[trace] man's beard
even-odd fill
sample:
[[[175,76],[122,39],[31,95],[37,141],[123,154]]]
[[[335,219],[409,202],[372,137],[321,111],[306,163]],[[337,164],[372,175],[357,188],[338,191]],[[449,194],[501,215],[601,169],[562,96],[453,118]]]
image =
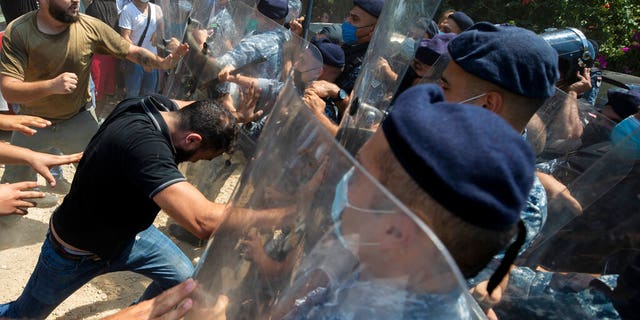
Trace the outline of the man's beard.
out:
[[[195,154],[197,150],[194,150],[188,151],[178,148],[176,148],[176,150],[175,159],[177,163],[181,163],[189,160]]]
[[[67,13],[65,8],[63,8],[52,2],[50,2],[49,11],[50,15],[55,19],[60,22],[67,23],[73,23],[79,20],[79,15],[71,15]]]

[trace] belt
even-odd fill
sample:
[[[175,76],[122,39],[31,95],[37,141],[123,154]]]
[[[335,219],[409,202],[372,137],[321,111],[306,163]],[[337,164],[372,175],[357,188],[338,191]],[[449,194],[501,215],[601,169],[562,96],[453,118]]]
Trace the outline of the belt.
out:
[[[49,232],[47,237],[51,244],[55,252],[60,256],[67,259],[74,260],[80,260],[87,259],[93,261],[98,261],[102,259],[96,254],[83,255],[79,255],[73,254],[67,251],[63,245],[53,236],[52,232]]]
[[[93,106],[92,101],[90,101],[86,103],[79,109],[79,112],[87,111],[88,110],[92,108],[93,108]]]

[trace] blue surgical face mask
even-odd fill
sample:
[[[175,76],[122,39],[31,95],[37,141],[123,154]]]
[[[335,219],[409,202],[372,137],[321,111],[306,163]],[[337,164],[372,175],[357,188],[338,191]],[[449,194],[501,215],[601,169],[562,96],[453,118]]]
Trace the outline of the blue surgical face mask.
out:
[[[640,159],[640,121],[633,115],[628,117],[616,125],[612,131],[611,136],[611,140],[615,146],[621,143],[625,144],[624,148],[629,148],[633,153],[635,159]]]
[[[355,169],[351,168],[342,178],[336,187],[336,191],[332,205],[331,212],[331,216],[334,228],[333,230],[336,237],[345,248],[350,249],[356,248],[358,246],[375,246],[380,244],[376,242],[365,242],[357,241],[358,235],[350,236],[345,237],[342,232],[341,225],[342,221],[341,220],[345,208],[349,207],[354,212],[363,212],[373,214],[395,214],[396,210],[377,209],[365,209],[356,207],[350,204],[348,196],[349,192],[349,182],[353,174]]]
[[[358,28],[349,23],[345,21],[342,25],[342,36],[344,43],[348,44],[352,44],[356,43],[358,39],[356,35],[356,32]]]

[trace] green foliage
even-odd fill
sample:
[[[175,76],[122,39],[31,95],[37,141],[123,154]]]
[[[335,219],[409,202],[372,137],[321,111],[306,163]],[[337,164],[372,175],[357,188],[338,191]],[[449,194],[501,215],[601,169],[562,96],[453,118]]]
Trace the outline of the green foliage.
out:
[[[471,2],[467,0],[444,0],[440,8],[441,12],[449,8],[453,8],[465,12],[476,21],[487,21],[495,23],[512,23],[539,33],[548,28],[560,28],[573,27],[581,30],[588,38],[596,40],[599,44],[600,53],[598,59],[601,68],[628,73],[640,76],[640,1],[636,0],[530,0],[508,1],[488,0]]]

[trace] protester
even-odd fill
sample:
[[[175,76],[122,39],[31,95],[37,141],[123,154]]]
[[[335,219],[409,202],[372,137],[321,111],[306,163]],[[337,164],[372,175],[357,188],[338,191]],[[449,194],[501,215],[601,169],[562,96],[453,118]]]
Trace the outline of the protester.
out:
[[[237,131],[236,119],[229,111],[212,101],[191,102],[170,100],[162,96],[155,95],[123,100],[105,121],[90,142],[78,166],[70,192],[53,214],[37,265],[21,296],[15,301],[0,306],[0,317],[19,318],[44,318],[61,302],[87,282],[99,275],[111,272],[128,270],[142,274],[154,280],[139,300],[146,300],[188,278],[193,272],[193,265],[180,249],[152,224],[161,209],[188,230],[201,238],[208,238],[222,220],[224,205],[211,202],[186,180],[178,168],[180,162],[214,158],[232,149]]]
[[[122,10],[119,17],[119,24],[121,36],[130,43],[144,48],[157,55],[157,44],[163,39],[164,29],[164,19],[162,9],[159,5],[151,3],[147,0],[134,0],[130,3],[125,5]],[[159,77],[158,70],[144,70],[144,66],[140,64],[128,61],[126,69],[125,84],[127,98],[148,95],[157,92]]]
[[[0,58],[1,89],[6,100],[20,105],[17,114],[38,116],[54,122],[51,126],[41,129],[36,136],[28,137],[14,133],[11,139],[11,144],[45,152],[54,147],[66,154],[82,151],[99,126],[92,107],[89,88],[91,60],[94,53],[107,54],[142,64],[147,68],[171,69],[188,50],[187,44],[177,45],[175,53],[163,58],[157,56],[145,49],[130,44],[110,27],[97,19],[78,12],[78,2],[69,0],[40,0],[40,10],[30,12],[13,21],[7,28],[2,45],[3,54]],[[32,169],[7,165],[1,182],[32,180],[36,173]],[[58,188],[70,184],[65,180],[60,179],[57,184]],[[57,203],[57,196],[50,194],[56,200],[51,203]]]

